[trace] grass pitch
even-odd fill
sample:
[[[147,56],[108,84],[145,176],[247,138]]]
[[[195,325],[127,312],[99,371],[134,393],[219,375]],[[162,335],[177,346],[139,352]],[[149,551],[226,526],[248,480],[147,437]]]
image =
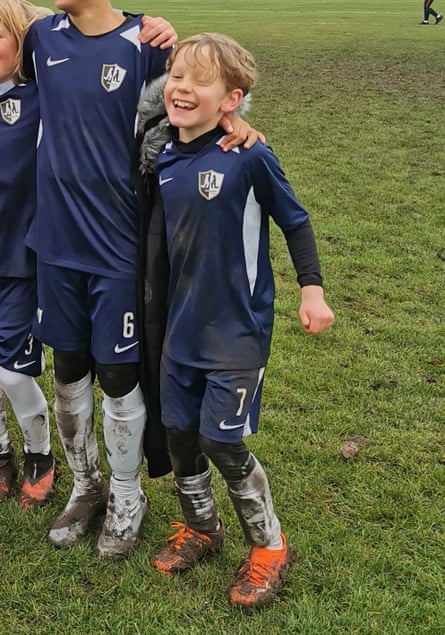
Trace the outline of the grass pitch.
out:
[[[50,506],[34,513],[24,512],[13,499],[1,506],[0,564],[2,568],[0,633],[94,635],[276,635],[280,634],[431,635],[445,634],[445,470],[444,435],[445,331],[444,128],[445,24],[421,28],[422,4],[403,1],[301,0],[154,1],[150,4],[129,0],[124,8],[167,17],[182,37],[205,29],[231,34],[255,54],[261,75],[249,121],[267,135],[302,203],[309,209],[318,240],[328,299],[337,316],[332,330],[312,339],[302,332],[297,319],[298,291],[283,237],[274,229],[272,247],[277,286],[276,321],[273,350],[266,376],[260,434],[248,443],[267,469],[281,525],[300,556],[282,600],[267,610],[246,614],[227,605],[227,590],[237,564],[247,551],[221,480],[215,474],[215,487],[229,535],[224,551],[185,576],[173,580],[154,571],[149,560],[169,533],[168,523],[180,516],[170,477],[143,482],[152,502],[141,548],[125,563],[105,563],[95,560],[93,535],[73,550],[57,551],[45,543],[48,524],[67,499],[72,482],[66,466]],[[351,461],[339,456],[339,446],[357,433],[373,441]],[[51,403],[51,363],[41,382]],[[54,450],[64,460],[54,427]],[[444,13],[443,0],[436,0],[435,9]]]

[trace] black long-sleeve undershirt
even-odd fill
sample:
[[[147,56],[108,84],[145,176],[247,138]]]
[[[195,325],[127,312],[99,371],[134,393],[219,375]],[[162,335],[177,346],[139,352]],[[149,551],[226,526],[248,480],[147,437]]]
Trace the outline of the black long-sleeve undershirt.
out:
[[[288,248],[294,267],[297,273],[297,278],[298,282],[301,287],[311,285],[322,286],[322,282],[321,269],[317,251],[315,238],[312,226],[309,219],[291,231],[285,233],[285,236]]]

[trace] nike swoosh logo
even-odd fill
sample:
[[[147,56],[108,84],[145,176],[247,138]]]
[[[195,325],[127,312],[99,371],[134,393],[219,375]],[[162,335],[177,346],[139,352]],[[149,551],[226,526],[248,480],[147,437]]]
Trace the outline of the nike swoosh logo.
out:
[[[15,370],[20,370],[27,367],[32,365],[36,363],[36,360],[25,363],[20,363],[16,361],[13,366]]]
[[[218,425],[219,429],[222,430],[230,430],[242,427],[244,427],[245,423],[238,424],[234,425],[229,425],[224,422],[227,420],[222,420]]]
[[[119,354],[131,349],[132,348],[139,344],[139,342],[137,341],[133,343],[126,346],[122,346],[122,347],[118,344],[116,344],[114,348],[114,352],[117,354]]]
[[[167,183],[175,179],[172,177],[168,178],[164,178],[160,177],[159,180],[159,185],[162,186],[162,185]]]
[[[54,66],[65,62],[68,61],[69,61],[70,58],[65,58],[56,60],[52,60],[50,55],[50,57],[48,57],[47,62],[46,61],[48,67]]]

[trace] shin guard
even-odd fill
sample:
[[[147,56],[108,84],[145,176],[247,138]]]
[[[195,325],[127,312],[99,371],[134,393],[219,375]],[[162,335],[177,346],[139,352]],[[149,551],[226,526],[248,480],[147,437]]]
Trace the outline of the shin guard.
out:
[[[0,368],[0,384],[9,400],[22,433],[24,442],[24,452],[33,453],[50,454],[50,438],[48,409],[46,400],[41,389],[33,377]]]
[[[55,390],[55,402],[56,422],[57,426],[68,464],[74,475],[74,485],[78,495],[90,490],[92,484],[98,484],[102,482],[102,476],[99,470],[99,456],[97,442],[93,426],[93,387],[91,381],[91,376],[89,372],[84,378],[69,384],[63,384],[55,380],[54,384]]]
[[[121,481],[139,479],[138,473],[143,460],[143,440],[146,417],[146,412],[142,392],[138,384],[132,391],[123,397],[113,398],[104,393],[103,406],[103,414],[104,434],[107,456],[114,477]]]
[[[255,546],[267,546],[281,544],[280,530],[280,523],[274,512],[268,481],[263,467],[251,453],[249,459],[252,464],[252,468],[248,475],[238,481],[227,481],[228,492],[236,511],[246,539],[249,544]]]
[[[220,526],[216,503],[211,485],[211,471],[209,469],[203,473],[185,477],[175,477],[175,485],[179,500],[186,524],[193,529],[199,532],[215,532]]]
[[[7,428],[6,403],[6,399],[3,391],[0,387],[0,454],[4,454],[8,452],[10,444],[9,436]]]

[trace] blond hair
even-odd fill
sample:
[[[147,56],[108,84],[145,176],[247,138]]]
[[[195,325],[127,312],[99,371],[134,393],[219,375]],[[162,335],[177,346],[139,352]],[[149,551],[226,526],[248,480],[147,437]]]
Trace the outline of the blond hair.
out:
[[[51,10],[44,7],[38,7],[26,0],[0,0],[0,21],[15,40],[17,51],[11,71],[12,78],[18,80],[24,79],[22,61],[23,41],[27,31],[34,21],[41,18],[52,14]]]
[[[220,76],[229,91],[238,88],[242,89],[245,95],[257,84],[257,73],[255,61],[252,55],[237,42],[231,38],[218,33],[208,33],[204,32],[187,38],[178,43],[168,58],[166,68],[170,70],[179,52],[183,50],[186,61],[191,64],[201,66],[206,69],[211,80]],[[210,58],[210,68],[207,69],[208,62]]]

